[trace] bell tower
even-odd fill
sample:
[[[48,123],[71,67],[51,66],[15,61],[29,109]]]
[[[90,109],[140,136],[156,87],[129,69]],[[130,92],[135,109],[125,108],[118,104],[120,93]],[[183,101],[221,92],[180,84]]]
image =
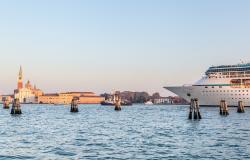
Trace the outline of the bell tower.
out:
[[[20,66],[19,74],[18,79],[18,89],[22,89],[23,87],[23,76],[22,67]]]

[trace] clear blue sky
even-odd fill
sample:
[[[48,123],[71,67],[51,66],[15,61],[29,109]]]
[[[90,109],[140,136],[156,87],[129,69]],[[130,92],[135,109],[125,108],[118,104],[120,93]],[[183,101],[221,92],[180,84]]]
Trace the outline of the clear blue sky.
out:
[[[0,5],[0,72],[1,76],[0,83],[0,93],[12,93],[16,86],[19,65],[23,66],[25,80],[30,80],[46,92],[53,92],[77,90],[90,91],[101,93],[105,91],[109,92],[113,90],[127,90],[155,92],[161,92],[164,96],[169,93],[161,88],[166,85],[180,85],[193,82],[199,79],[210,65],[227,64],[236,64],[242,59],[250,62],[250,0],[244,0],[39,0],[1,0]]]

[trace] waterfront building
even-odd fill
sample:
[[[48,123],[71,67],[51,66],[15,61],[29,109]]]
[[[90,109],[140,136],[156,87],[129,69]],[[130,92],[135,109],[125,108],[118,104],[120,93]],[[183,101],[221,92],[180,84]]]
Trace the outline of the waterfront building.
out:
[[[73,98],[73,96],[65,94],[62,94],[54,93],[52,94],[45,94],[41,96],[38,96],[38,103],[43,104],[70,104]]]
[[[70,104],[73,98],[75,98],[78,100],[78,104],[100,104],[104,99],[105,98],[95,95],[95,93],[91,92],[65,92],[63,93],[59,93],[47,94],[40,96],[38,96],[38,103],[45,104]]]
[[[25,85],[24,87],[23,82],[23,71],[21,66],[20,68],[18,77],[18,81],[17,88],[18,89],[14,90],[14,98],[18,98],[21,104],[22,103],[37,103],[37,97],[43,95],[43,92],[39,89],[37,89],[34,85],[34,88],[31,84],[29,80]]]
[[[67,92],[63,94],[68,94],[78,99],[78,103],[81,104],[100,104],[103,100],[104,102],[105,98],[100,96],[97,96],[95,93],[91,92]]]
[[[105,98],[100,96],[94,95],[81,95],[79,98],[79,104],[99,104],[105,100]]]

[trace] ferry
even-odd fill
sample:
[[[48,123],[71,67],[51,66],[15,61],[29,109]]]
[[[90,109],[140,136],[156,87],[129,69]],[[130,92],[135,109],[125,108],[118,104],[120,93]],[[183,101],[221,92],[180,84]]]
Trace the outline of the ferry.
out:
[[[250,63],[240,63],[242,64],[231,65],[227,65],[213,66],[208,69],[200,80],[195,83],[191,85],[175,86],[168,86],[164,88],[172,92],[190,102],[192,98],[198,98],[200,106],[218,106],[221,100],[225,100],[228,106],[238,106],[238,102],[241,101],[245,104],[243,105],[250,107]]]

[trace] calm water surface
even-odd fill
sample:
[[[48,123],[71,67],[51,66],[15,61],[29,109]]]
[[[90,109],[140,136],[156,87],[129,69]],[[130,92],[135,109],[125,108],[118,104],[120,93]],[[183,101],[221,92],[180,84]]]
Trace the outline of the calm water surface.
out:
[[[0,159],[86,159],[149,159],[147,160],[165,159],[250,159],[250,108],[247,108],[245,114],[237,114],[235,108],[230,108],[230,115],[227,117],[223,117],[218,114],[218,108],[202,108],[202,113],[203,119],[200,121],[191,121],[187,119],[188,110],[187,106],[149,106],[135,105],[131,107],[126,107],[120,112],[115,112],[112,107],[107,107],[96,105],[84,105],[80,106],[80,112],[75,114],[69,113],[69,107],[64,106],[34,105],[22,105],[23,116],[11,116],[8,110],[0,109]]]

